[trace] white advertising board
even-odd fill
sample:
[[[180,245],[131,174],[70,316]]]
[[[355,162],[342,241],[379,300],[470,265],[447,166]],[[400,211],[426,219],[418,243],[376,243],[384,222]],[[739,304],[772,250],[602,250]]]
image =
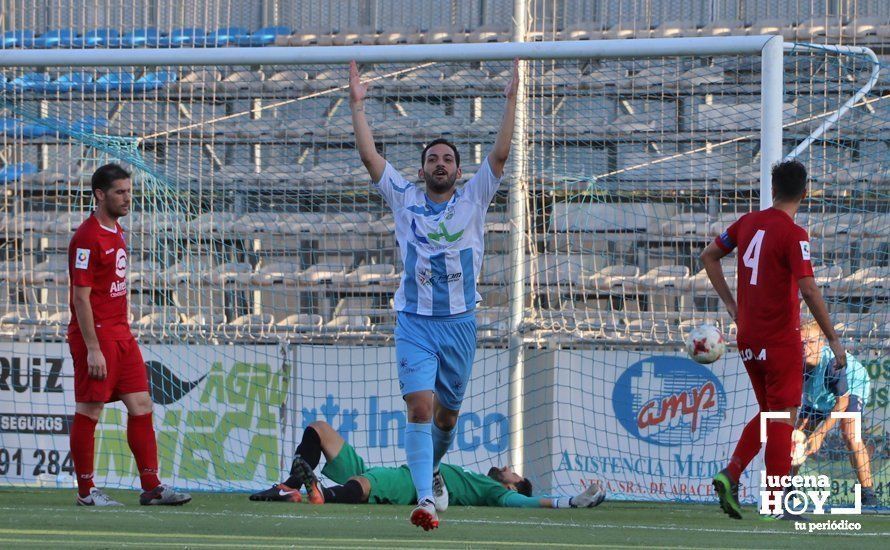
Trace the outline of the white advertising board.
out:
[[[297,346],[294,362],[297,374],[296,443],[302,429],[314,420],[325,420],[335,428],[370,466],[392,466],[405,464],[404,429],[407,421],[405,405],[399,390],[394,348],[314,346]],[[443,461],[486,473],[490,467],[504,463],[509,453],[508,390],[508,353],[504,350],[479,349],[476,353],[473,369],[456,427],[455,441]]]
[[[746,422],[759,411],[743,365],[736,354],[731,353],[712,365],[699,365],[684,355],[646,352],[581,350],[557,352],[555,377],[557,388],[554,409],[555,424],[551,455],[555,487],[565,492],[575,491],[595,480],[605,484],[614,498],[653,500],[713,500],[711,477],[724,467]],[[760,467],[756,459],[744,480],[741,497],[747,499],[753,489],[751,471]]]
[[[251,489],[277,481],[282,465],[281,442],[286,430],[286,349],[278,346],[253,346],[141,345],[151,383],[161,479],[179,487],[193,489]],[[42,484],[70,486],[73,480],[68,435],[74,412],[73,366],[66,344],[17,343],[0,346],[0,474],[6,482],[16,484]],[[102,487],[138,487],[134,463],[126,438],[127,413],[120,402],[107,406],[97,427],[95,446],[95,482]]]

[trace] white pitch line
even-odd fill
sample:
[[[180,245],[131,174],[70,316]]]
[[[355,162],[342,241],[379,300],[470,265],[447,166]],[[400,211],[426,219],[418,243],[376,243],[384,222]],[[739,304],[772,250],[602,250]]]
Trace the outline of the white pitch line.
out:
[[[240,545],[234,545],[228,546],[222,545],[218,542],[208,543],[189,541],[188,543],[180,542],[160,542],[156,541],[148,542],[144,541],[134,542],[130,542],[115,540],[114,547],[132,547],[145,548],[166,547],[181,548],[186,547],[191,548],[196,547],[217,548],[244,548]],[[22,538],[0,537],[0,542],[14,543],[22,547],[26,545],[32,545],[36,542],[51,542],[52,546],[68,546],[83,547],[84,541],[80,540],[76,541],[54,540],[50,541],[32,538]],[[330,548],[333,546],[306,546],[298,543],[290,544],[271,545],[267,544],[259,544],[255,542],[250,542],[250,548],[272,548],[276,549],[289,548]],[[350,547],[356,550],[361,550],[363,549],[372,550],[372,547]]]
[[[543,520],[534,521],[512,520],[497,521],[496,520],[447,519],[447,523],[494,525],[510,525],[539,527],[613,528],[611,529],[628,529],[709,533],[756,534],[786,534],[792,531],[769,529],[692,528],[673,525],[660,526],[650,525],[589,523]],[[316,516],[302,515],[245,513],[239,510],[224,512],[204,512],[179,509],[168,512],[177,515],[187,515],[201,517],[218,517],[223,516],[231,519],[235,513],[238,517],[318,521],[322,520],[343,521],[344,516]],[[822,536],[877,537],[890,536],[890,531],[869,533],[853,532],[825,532]],[[349,516],[350,520],[377,521],[381,520],[404,521],[403,516]],[[97,512],[104,514],[120,514],[124,513],[146,515],[153,515],[152,511],[144,510],[132,510],[110,509]],[[47,512],[70,511],[70,507],[42,507],[36,509]],[[23,508],[9,507],[0,507],[0,511],[13,511],[21,514]]]

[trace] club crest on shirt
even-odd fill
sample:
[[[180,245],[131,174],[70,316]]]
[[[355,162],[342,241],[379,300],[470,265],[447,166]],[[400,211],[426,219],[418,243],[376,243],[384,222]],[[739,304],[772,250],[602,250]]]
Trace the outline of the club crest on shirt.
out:
[[[127,266],[127,255],[125,250],[121,248],[117,250],[115,268],[115,273],[117,276],[122,278],[126,276]]]

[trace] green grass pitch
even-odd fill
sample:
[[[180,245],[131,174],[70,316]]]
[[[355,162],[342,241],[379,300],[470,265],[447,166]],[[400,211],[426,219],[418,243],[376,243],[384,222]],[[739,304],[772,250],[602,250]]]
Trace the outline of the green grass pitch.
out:
[[[853,534],[795,532],[793,522],[765,522],[756,518],[753,507],[741,522],[726,518],[716,506],[609,502],[593,510],[531,510],[492,508],[451,508],[442,518],[441,528],[428,534],[408,524],[409,507],[378,505],[322,505],[249,502],[245,494],[196,493],[191,504],[175,508],[140,508],[136,491],[108,491],[127,506],[123,508],[101,509],[75,507],[73,490],[7,489],[0,492],[0,547],[7,548],[186,548],[334,548],[367,549],[414,548],[553,548],[808,548],[887,548],[890,540],[890,516],[821,516],[827,519],[849,519],[862,523],[862,530]]]

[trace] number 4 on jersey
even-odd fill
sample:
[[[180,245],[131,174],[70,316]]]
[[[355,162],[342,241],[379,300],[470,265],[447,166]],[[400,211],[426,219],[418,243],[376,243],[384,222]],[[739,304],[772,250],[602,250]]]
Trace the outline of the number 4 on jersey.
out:
[[[753,286],[757,286],[758,274],[758,266],[762,242],[765,235],[765,230],[758,230],[750,242],[743,256],[743,260],[745,267],[751,268],[752,272],[750,280],[750,284]]]

